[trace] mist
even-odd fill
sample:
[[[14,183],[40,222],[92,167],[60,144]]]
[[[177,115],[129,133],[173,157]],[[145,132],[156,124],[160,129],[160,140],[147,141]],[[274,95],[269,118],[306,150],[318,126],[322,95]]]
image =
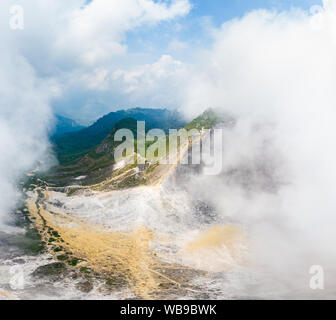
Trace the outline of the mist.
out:
[[[52,124],[53,117],[49,105],[48,90],[41,80],[37,78],[33,70],[23,57],[7,47],[6,50],[1,50],[0,57],[0,134],[1,138],[0,155],[0,230],[9,230],[8,224],[12,219],[10,213],[15,207],[21,195],[18,188],[20,182],[24,181],[26,175],[31,169],[35,169],[38,163],[47,162],[49,152],[48,131]]]
[[[336,183],[336,152],[334,147],[336,134],[335,119],[336,91],[335,85],[336,13],[335,1],[324,2],[324,7],[316,7],[311,13],[296,9],[286,12],[254,11],[239,19],[232,20],[213,30],[214,45],[201,56],[198,71],[192,73],[181,109],[187,114],[195,116],[208,107],[218,108],[236,118],[237,124],[232,130],[224,129],[224,137],[223,152],[223,170],[221,175],[214,177],[201,176],[191,179],[189,190],[200,198],[211,203],[220,214],[233,218],[237,222],[245,225],[250,238],[252,263],[265,267],[287,278],[290,283],[300,285],[300,289],[308,287],[309,268],[316,263],[327,269],[336,267],[335,239],[336,201],[334,194]]]

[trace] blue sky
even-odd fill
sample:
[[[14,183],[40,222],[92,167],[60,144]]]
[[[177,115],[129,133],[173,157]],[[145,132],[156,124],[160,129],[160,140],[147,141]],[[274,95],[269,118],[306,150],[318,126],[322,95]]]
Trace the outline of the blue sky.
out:
[[[281,11],[288,10],[292,8],[300,8],[304,10],[308,10],[314,5],[322,5],[322,0],[190,0],[193,7],[189,14],[174,21],[158,25],[154,28],[148,27],[142,28],[127,34],[127,44],[131,51],[145,51],[144,53],[150,55],[155,53],[158,54],[167,49],[167,42],[174,38],[184,42],[198,42],[201,46],[207,44],[209,40],[207,26],[221,27],[219,26],[230,19],[241,18],[245,14],[253,10],[264,9]]]
[[[194,9],[191,14],[191,16],[211,16],[216,23],[219,24],[226,20],[242,16],[243,14],[252,10],[261,8],[285,10],[291,7],[300,7],[304,9],[307,9],[316,4],[321,4],[321,1],[317,0],[193,0],[192,2],[194,5]]]

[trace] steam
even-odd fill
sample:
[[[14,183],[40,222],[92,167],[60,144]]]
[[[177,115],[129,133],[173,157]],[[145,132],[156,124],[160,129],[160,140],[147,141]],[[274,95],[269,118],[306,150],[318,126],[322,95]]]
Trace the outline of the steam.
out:
[[[222,175],[217,177],[195,177],[190,188],[198,197],[211,202],[221,214],[233,218],[248,227],[253,245],[255,261],[270,265],[273,269],[285,273],[298,271],[305,277],[311,264],[319,264],[326,268],[335,266],[335,248],[336,198],[334,194],[336,187],[335,115],[336,95],[335,79],[336,69],[335,56],[336,50],[336,10],[335,1],[328,1],[314,15],[297,9],[281,13],[260,10],[249,13],[241,19],[227,22],[218,30],[214,30],[215,41],[213,46],[204,56],[198,72],[192,75],[182,108],[186,114],[197,115],[209,106],[220,108],[227,113],[235,115],[238,124],[231,130],[225,130],[223,151],[224,163]],[[305,281],[300,286],[309,286]]]
[[[4,229],[7,222],[9,222],[10,217],[9,213],[15,206],[19,196],[17,185],[24,179],[23,175],[33,168],[37,161],[42,161],[47,158],[48,141],[47,132],[52,117],[48,102],[48,90],[40,82],[36,77],[33,70],[27,62],[13,50],[1,50],[0,59],[0,135],[1,139],[0,152],[0,228]]]

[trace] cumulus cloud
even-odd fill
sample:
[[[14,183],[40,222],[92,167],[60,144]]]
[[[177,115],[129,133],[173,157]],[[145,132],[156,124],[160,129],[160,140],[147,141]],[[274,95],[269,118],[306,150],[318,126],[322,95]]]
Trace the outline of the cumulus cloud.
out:
[[[71,117],[80,118],[87,104],[94,104],[98,106],[88,113],[88,120],[110,111],[124,101],[128,106],[135,101],[128,101],[127,96],[112,90],[115,87],[119,89],[121,85],[116,83],[111,87],[109,83],[112,74],[118,69],[137,70],[144,64],[140,53],[129,52],[127,38],[128,34],[145,27],[149,30],[161,23],[171,21],[188,14],[191,9],[191,4],[189,0],[156,1],[152,0],[94,0],[89,2],[85,0],[56,1],[50,0],[21,0],[20,5],[24,8],[25,26],[23,32],[12,33],[7,41],[19,51],[35,69],[38,75],[51,82],[58,96],[54,104],[59,112],[67,114]],[[4,19],[8,28],[8,14],[10,5],[16,4],[15,0],[7,0],[2,2]],[[157,56],[150,58],[146,57],[146,64],[154,62]],[[119,96],[119,102],[114,100],[114,96]],[[111,90],[111,95],[107,95],[107,90]],[[69,105],[77,107],[68,108]]]
[[[118,86],[120,91],[131,96],[132,101],[141,101],[149,103],[153,105],[164,105],[172,107],[177,106],[181,99],[178,93],[183,85],[183,81],[188,73],[188,68],[186,64],[174,59],[169,55],[163,55],[159,60],[152,64],[149,64],[137,67],[130,70],[117,70],[112,75],[112,83]],[[175,95],[170,94],[175,91]]]
[[[47,74],[49,72],[53,74],[57,71],[65,71],[82,67],[90,67],[94,68],[112,62],[115,57],[123,55],[127,52],[126,33],[140,27],[148,25],[153,26],[159,23],[187,15],[191,9],[191,3],[187,0],[160,1],[146,0],[116,0],[112,2],[108,0],[93,0],[89,2],[85,0],[73,0],[58,2],[51,0],[21,0],[20,5],[24,8],[26,25],[25,31],[11,38],[24,54],[33,64],[39,72]],[[16,4],[14,0],[6,0],[3,5],[7,13],[10,5]],[[40,61],[41,56],[46,61]]]
[[[124,107],[165,107],[175,109],[180,105],[182,98],[183,91],[180,90],[184,85],[187,78],[190,73],[189,64],[176,59],[169,55],[162,55],[157,61],[147,64],[142,64],[125,68],[112,68],[106,67],[96,68],[87,72],[73,72],[68,78],[67,86],[74,88],[74,92],[67,97],[68,101],[65,104],[63,95],[59,100],[65,105],[72,103],[72,110],[78,116],[82,116],[86,111],[89,117],[93,115],[98,116],[105,112],[111,111],[113,107],[123,106]],[[80,105],[75,107],[76,99],[74,93],[78,98]]]
[[[63,50],[69,48],[73,51],[82,63],[86,65],[93,65],[104,62],[115,55],[124,54],[126,51],[126,45],[124,42],[126,32],[142,25],[153,24],[173,19],[177,17],[186,15],[190,11],[191,6],[188,0],[176,0],[168,4],[168,2],[155,2],[151,0],[123,0],[111,2],[107,0],[94,0],[84,7],[73,11],[69,17],[67,33],[61,36],[55,46]]]

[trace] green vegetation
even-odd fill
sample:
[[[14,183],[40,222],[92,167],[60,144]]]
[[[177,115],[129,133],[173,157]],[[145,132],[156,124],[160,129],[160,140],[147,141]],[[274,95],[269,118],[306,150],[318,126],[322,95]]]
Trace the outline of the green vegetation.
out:
[[[55,150],[58,158],[61,164],[68,164],[80,158],[89,152],[91,149],[100,144],[116,125],[120,121],[124,119],[131,118],[137,121],[146,121],[146,129],[161,128],[167,132],[171,128],[178,128],[184,126],[185,123],[177,112],[170,111],[166,109],[150,109],[134,108],[136,109],[122,110],[108,114],[101,118],[91,126],[76,132],[68,133],[59,137],[58,135],[52,139],[55,145]]]
[[[145,184],[146,183],[146,179],[142,176],[138,176],[135,174],[131,176],[124,179],[119,183],[118,184],[118,189],[125,189],[131,187],[133,187]]]
[[[76,133],[81,136],[86,132],[95,137],[91,142],[96,141],[101,138],[102,132],[106,133],[108,125],[122,117],[131,115],[136,118],[130,117],[124,118],[113,124],[113,128],[101,139],[100,143],[96,144],[77,159],[56,167],[47,174],[43,179],[56,186],[62,186],[77,185],[87,186],[102,183],[107,177],[120,176],[138,166],[136,163],[125,167],[115,172],[113,167],[115,163],[114,154],[114,150],[122,142],[114,141],[115,133],[120,129],[128,129],[134,134],[134,150],[137,150],[137,146],[144,137],[137,137],[137,120],[146,120],[146,127],[147,131],[153,127],[162,129],[167,131],[171,128],[182,129],[184,123],[176,119],[176,114],[166,110],[136,109],[131,109],[110,114],[100,119],[92,126]],[[146,159],[148,162],[144,169],[144,174],[130,174],[117,183],[113,183],[112,188],[122,189],[145,184],[151,172],[155,170],[153,164],[158,160],[147,155]],[[210,108],[183,128],[187,130],[194,129],[201,130],[202,128],[209,129],[223,121],[223,117],[218,116],[218,113]],[[169,136],[167,135],[153,141],[145,141],[145,147],[146,151],[153,143],[165,144],[163,145],[169,153]],[[74,156],[78,149],[69,144],[69,151],[68,155]],[[75,187],[68,190],[67,195],[72,197],[79,189]],[[83,179],[75,180],[76,177],[83,177]],[[181,139],[177,139],[178,147]]]
[[[71,266],[76,266],[79,262],[80,260],[75,258],[73,259],[72,259],[67,263]]]
[[[67,196],[71,196],[75,194],[77,191],[76,189],[71,189],[67,194]]]
[[[108,278],[107,280],[106,278],[106,285],[111,286],[115,286],[117,284],[116,280],[112,278]]]
[[[28,254],[35,255],[37,255],[43,252],[45,248],[45,244],[41,241],[41,237],[38,232],[34,229],[33,228],[29,228],[24,236],[16,237],[13,240],[18,247]]]
[[[57,262],[38,267],[33,273],[33,276],[37,277],[52,276],[59,276],[65,272],[66,270],[66,266],[64,263],[60,262]]]
[[[67,260],[68,258],[68,256],[66,255],[58,255],[57,258],[58,260],[63,261]]]
[[[206,111],[201,115],[192,121],[192,122],[185,126],[186,130],[195,129],[201,130],[202,128],[206,129],[210,129],[222,122],[224,121],[223,117],[219,116],[219,113],[215,111],[213,109],[209,109]]]
[[[55,237],[57,238],[60,237],[57,231],[52,231],[51,234]]]
[[[85,273],[90,273],[92,270],[90,268],[86,267],[81,267],[80,270],[80,272]]]

